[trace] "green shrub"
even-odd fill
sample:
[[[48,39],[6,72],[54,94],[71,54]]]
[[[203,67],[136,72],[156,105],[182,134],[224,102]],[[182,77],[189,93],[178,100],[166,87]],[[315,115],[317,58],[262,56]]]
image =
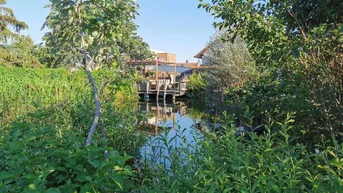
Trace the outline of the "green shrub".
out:
[[[204,89],[206,84],[202,74],[200,73],[194,73],[189,77],[190,83],[189,81],[188,87],[191,97],[197,97]]]
[[[0,139],[2,146],[0,150],[1,169],[0,176],[0,192],[7,192],[85,192],[100,191],[98,192],[121,191],[126,192],[132,185],[129,180],[133,173],[131,167],[124,163],[133,157],[120,154],[112,148],[103,146],[102,141],[98,144],[87,147],[84,146],[85,137],[80,137],[73,130],[68,131],[64,130],[63,135],[53,126],[42,128],[27,124],[14,124]],[[104,159],[104,152],[109,150],[109,155],[107,160]]]
[[[100,137],[100,126],[91,146],[86,147],[84,143],[92,120],[94,105],[86,77],[82,72],[71,73],[62,69],[41,69],[5,68],[0,67],[0,72],[5,75],[0,77],[0,81],[4,86],[0,88],[0,106],[4,107],[0,111],[4,115],[1,119],[0,131],[1,135],[0,140],[1,145],[0,152],[0,192],[129,192],[133,186],[131,178],[135,177],[131,167],[133,158],[126,153],[137,156],[140,147],[145,141],[145,136],[132,132],[135,125],[136,113],[131,110],[132,106],[122,107],[114,102],[118,97],[125,97],[127,104],[134,104],[136,97],[131,85],[132,79],[124,78],[110,71],[100,71],[94,72],[97,81],[102,89],[103,109],[102,124],[106,132],[107,139]]]
[[[173,146],[175,138],[168,141],[166,137],[162,137],[163,144],[161,148],[168,152],[168,156],[164,157],[162,163],[156,166],[156,164],[146,164],[143,173],[145,173],[144,183],[142,189],[148,192],[269,192],[340,192],[343,186],[342,176],[343,152],[342,145],[326,146],[324,142],[322,146],[317,146],[319,153],[315,153],[315,149],[308,149],[304,144],[296,143],[289,133],[294,127],[294,121],[292,116],[288,115],[286,119],[282,122],[274,122],[271,118],[264,124],[265,132],[261,137],[254,133],[248,132],[236,138],[236,127],[231,119],[227,119],[226,124],[225,131],[220,134],[210,133],[204,137],[195,139],[197,145],[190,145],[190,141],[185,140],[182,130],[179,130],[177,137],[182,139],[179,147]],[[170,167],[166,168],[163,163],[170,162]],[[279,132],[272,134],[271,132],[274,128]]]

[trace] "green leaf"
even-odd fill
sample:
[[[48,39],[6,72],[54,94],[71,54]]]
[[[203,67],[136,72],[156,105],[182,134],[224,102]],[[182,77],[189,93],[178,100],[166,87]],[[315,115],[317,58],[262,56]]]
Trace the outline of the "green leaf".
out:
[[[12,178],[14,178],[14,175],[10,174],[12,173],[2,171],[1,173],[0,171],[0,181],[5,180]]]
[[[343,32],[343,24],[339,27],[339,31],[342,32]]]
[[[90,185],[89,184],[85,184],[84,187],[83,185],[80,191],[80,193],[90,193],[91,189]]]
[[[277,192],[281,192],[280,188],[276,185],[274,184],[271,185],[271,186],[274,191]]]
[[[216,189],[216,184],[212,184],[210,188],[207,192],[208,193],[214,193]]]
[[[89,176],[85,176],[85,179],[89,181],[90,182],[92,182],[92,178]]]
[[[44,192],[46,193],[61,193],[60,189],[56,188],[49,188],[49,189]]]
[[[32,133],[28,134],[25,140],[25,143],[27,143],[34,140],[38,137],[37,135],[39,134],[36,133]]]

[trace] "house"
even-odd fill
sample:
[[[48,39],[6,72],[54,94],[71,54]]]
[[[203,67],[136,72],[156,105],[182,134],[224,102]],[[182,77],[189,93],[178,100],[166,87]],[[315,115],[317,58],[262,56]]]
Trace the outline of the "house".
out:
[[[193,68],[191,69],[196,68],[199,66],[199,63],[195,62],[188,62],[188,61],[187,59],[185,63],[177,63],[177,67],[178,66],[186,68]]]
[[[209,46],[206,46],[206,47],[199,52],[199,53],[194,56],[194,58],[197,58],[198,59],[198,63],[201,65],[204,64],[203,57],[207,50],[208,50]]]
[[[201,66],[198,62],[194,63],[190,63],[187,61],[184,63],[176,63],[176,55],[171,53],[161,51],[151,50],[156,56],[154,60],[132,60],[127,62],[127,64],[132,66],[136,66],[136,70],[140,72],[144,76],[144,81],[138,82],[136,86],[139,94],[146,96],[155,95],[158,101],[159,95],[162,95],[165,101],[167,95],[171,95],[174,101],[176,97],[185,95],[188,91],[189,77],[195,71],[202,69],[214,68],[211,66]],[[199,60],[203,55],[207,49],[203,49],[199,56]]]
[[[150,51],[154,53],[156,55],[155,60],[164,61],[169,62],[176,63],[176,54],[163,51],[161,51],[150,49]]]

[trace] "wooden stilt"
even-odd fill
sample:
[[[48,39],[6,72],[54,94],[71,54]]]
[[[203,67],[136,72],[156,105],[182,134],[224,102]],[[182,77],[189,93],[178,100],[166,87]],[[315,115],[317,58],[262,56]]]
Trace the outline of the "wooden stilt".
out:
[[[163,109],[163,114],[166,115],[167,113],[166,105],[166,101],[164,99],[163,106],[164,106]]]
[[[166,100],[166,96],[167,86],[167,82],[164,78],[164,102]]]
[[[146,90],[145,97],[147,98],[151,97],[149,95],[150,86],[150,82],[149,80],[146,84]]]
[[[158,60],[156,60],[155,74],[156,80],[156,89],[157,91],[156,100],[158,103],[159,95],[159,81],[158,66]]]
[[[175,86],[176,78],[176,72],[177,74],[176,69],[176,63],[174,63],[174,67],[173,78],[173,89],[176,90]]]

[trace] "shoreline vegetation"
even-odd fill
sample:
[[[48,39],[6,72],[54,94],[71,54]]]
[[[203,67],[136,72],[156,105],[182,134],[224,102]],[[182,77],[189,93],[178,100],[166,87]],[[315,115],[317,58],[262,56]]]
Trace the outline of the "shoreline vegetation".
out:
[[[193,119],[194,130],[193,139],[189,138],[183,125],[175,123],[175,136],[169,139],[167,127],[154,138],[138,130],[140,122],[150,123],[137,108],[139,97],[135,84],[144,78],[136,69],[123,65],[128,60],[150,60],[155,58],[148,45],[137,33],[138,26],[133,23],[139,6],[134,0],[85,0],[50,0],[50,12],[43,27],[50,30],[44,37],[44,44],[35,45],[29,36],[22,36],[19,32],[29,27],[22,21],[18,21],[11,9],[6,7],[6,0],[0,0],[0,99],[0,192],[90,193],[107,192],[274,192],[342,192],[343,186],[343,82],[343,11],[343,2],[336,0],[325,3],[319,0],[301,1],[276,1],[260,2],[240,0],[220,0],[207,3],[199,0],[199,7],[221,21],[213,24],[220,31],[210,40],[201,64],[213,67],[194,71],[189,80],[189,97],[202,99],[200,105],[192,104],[187,115]],[[141,155],[141,148],[153,139],[159,145],[151,148],[151,155],[145,156]],[[147,157],[161,155],[154,160]],[[93,140],[86,140],[90,133]],[[148,119],[155,118],[150,112]],[[93,125],[94,116],[98,123]],[[175,146],[175,138],[179,144]]]
[[[260,135],[247,131],[237,137],[237,123],[229,114],[221,117],[223,128],[217,132],[213,131],[196,140],[196,147],[186,140],[176,148],[162,135],[155,140],[165,141],[160,148],[168,152],[169,156],[159,158],[172,164],[167,168],[143,158],[138,153],[139,149],[146,141],[147,137],[136,132],[137,113],[133,111],[137,97],[136,93],[122,93],[127,89],[106,89],[101,96],[102,100],[107,101],[103,115],[107,138],[102,138],[101,133],[95,134],[93,146],[85,146],[84,142],[92,115],[92,98],[85,75],[81,71],[72,74],[65,70],[8,68],[0,67],[2,83],[6,83],[7,87],[2,87],[1,94],[2,119],[1,126],[2,136],[0,140],[2,145],[1,152],[1,192],[41,192],[48,191],[67,192],[71,190],[82,192],[92,191],[109,192],[168,192],[174,190],[178,192],[196,191],[201,192],[216,191],[281,192],[285,191],[294,192],[335,192],[341,189],[341,166],[342,146],[335,140],[330,142],[325,139],[311,148],[291,135],[295,128],[294,115],[290,115],[282,122],[275,122],[270,116],[263,125],[264,133]],[[252,125],[254,117],[252,112],[246,111],[244,124],[248,127]],[[100,78],[107,77],[108,71],[97,71],[94,76],[99,80],[105,80]],[[184,138],[182,126],[177,129],[177,137]],[[103,156],[105,151],[109,152],[107,159]],[[121,84],[119,76],[116,84]],[[29,80],[32,84],[28,85]]]

